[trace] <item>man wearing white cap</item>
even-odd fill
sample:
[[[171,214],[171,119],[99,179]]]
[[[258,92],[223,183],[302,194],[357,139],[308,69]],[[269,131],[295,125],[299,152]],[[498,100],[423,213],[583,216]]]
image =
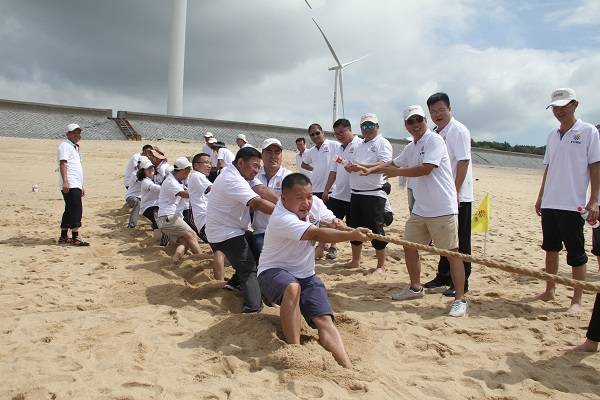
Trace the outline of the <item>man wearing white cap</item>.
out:
[[[203,152],[210,155],[211,163],[211,170],[208,178],[210,182],[214,182],[218,174],[217,166],[218,162],[217,158],[218,154],[218,148],[216,147],[217,139],[212,136],[206,139],[205,150],[208,146],[208,150]],[[213,134],[209,132],[209,134]]]
[[[420,105],[414,105],[407,108],[403,114],[406,130],[413,136],[413,141],[407,145],[399,156],[392,161],[375,167],[365,169],[365,174],[382,173],[389,177],[402,176],[410,177],[415,200],[412,212],[406,223],[404,236],[406,240],[427,245],[432,239],[437,247],[454,251],[458,250],[458,233],[457,216],[458,212],[457,195],[449,155],[443,138],[438,134],[428,129],[425,113]],[[391,298],[395,300],[403,300],[423,297],[424,289],[420,281],[420,266],[419,253],[415,248],[404,246],[406,264],[411,284]],[[465,273],[462,261],[458,258],[448,257],[451,275],[455,290],[455,300],[451,306],[449,316],[461,317],[466,315],[468,305],[464,297],[464,285]]]
[[[127,187],[125,198],[126,203],[131,209],[130,217],[128,223],[128,228],[135,228],[137,224],[140,212],[141,198],[142,191],[141,190],[141,181],[137,179],[137,173],[141,165],[151,161],[145,156],[140,156],[135,166],[133,173],[130,177]]]
[[[158,202],[159,202],[159,208],[157,216],[157,222],[158,226],[164,234],[168,235],[171,242],[175,242],[178,245],[173,256],[173,260],[175,264],[180,263],[182,257],[188,249],[194,254],[199,254],[201,250],[197,241],[196,234],[188,224],[184,221],[182,213],[186,207],[179,203],[187,203],[189,195],[183,183],[191,173],[192,165],[186,157],[180,157],[173,163],[173,171],[167,175],[161,186]]]
[[[131,176],[136,174],[137,168],[139,164],[140,157],[144,156],[148,156],[153,148],[153,145],[147,144],[142,147],[142,152],[133,154],[128,161],[126,167],[124,175],[124,185],[127,190],[131,179]]]
[[[262,142],[262,156],[263,166],[256,177],[261,183],[272,190],[276,194],[278,198],[281,196],[282,184],[284,178],[293,172],[281,166],[283,155],[283,147],[280,141],[275,138],[269,138]],[[252,224],[254,241],[257,252],[259,257],[263,247],[265,231],[269,222],[270,215],[257,210],[254,214]]]
[[[244,134],[238,134],[236,138],[236,144],[237,144],[239,148],[248,147],[254,147],[246,141],[248,140]]]
[[[552,131],[548,136],[544,159],[545,171],[535,206],[536,213],[541,217],[543,238],[542,249],[546,252],[545,263],[546,273],[557,274],[559,264],[559,253],[564,245],[567,251],[567,264],[572,267],[573,278],[585,281],[587,257],[584,244],[583,226],[585,222],[580,212],[587,212],[587,221],[594,224],[598,217],[598,192],[600,188],[600,141],[595,127],[576,118],[575,114],[578,104],[574,90],[569,88],[561,88],[554,91],[551,96],[551,104],[546,107],[551,108],[554,116],[561,125]],[[569,311],[577,313],[581,308],[582,289],[575,288]],[[537,297],[545,302],[554,299],[556,284],[547,280],[545,292]],[[586,201],[588,187],[591,181],[590,199]]]
[[[379,123],[378,118],[375,114],[367,113],[360,118],[360,126],[364,139],[355,146],[354,156],[349,156],[349,165],[345,168],[350,174],[349,180],[351,193],[350,204],[351,202],[350,216],[346,218],[348,226],[356,228],[361,227],[369,228],[374,233],[384,235],[385,209],[387,196],[384,190],[385,179],[382,173],[374,173],[368,176],[362,175],[361,172],[366,168],[371,168],[385,164],[391,161],[393,151],[390,142],[379,133]],[[385,252],[386,242],[372,240],[371,243],[376,251],[377,264],[376,271],[381,272],[385,271]],[[359,266],[362,249],[362,242],[352,242],[352,261],[347,265],[354,268]]]
[[[78,143],[81,139],[82,128],[78,125],[73,123],[67,126],[67,140],[63,141],[58,147],[59,185],[65,204],[65,208],[62,216],[61,225],[61,233],[58,244],[69,244],[79,246],[89,246],[89,243],[80,239],[79,234],[79,228],[81,227],[82,209],[82,198],[85,194],[83,183],[83,172],[79,147]],[[72,237],[68,238],[68,230],[71,229]]]
[[[214,138],[214,136],[212,132],[206,132],[203,136],[205,140],[205,143],[202,150],[202,153],[209,154],[209,156],[212,152],[212,150],[208,142],[210,138]]]

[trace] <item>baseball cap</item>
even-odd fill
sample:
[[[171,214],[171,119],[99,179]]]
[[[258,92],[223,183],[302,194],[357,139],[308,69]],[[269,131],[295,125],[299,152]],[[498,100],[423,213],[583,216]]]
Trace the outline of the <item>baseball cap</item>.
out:
[[[265,140],[264,140],[262,144],[261,149],[264,150],[270,146],[271,145],[275,145],[279,147],[279,148],[283,150],[283,147],[281,143],[278,139],[274,138],[269,138]]]
[[[243,134],[238,134],[237,137],[237,139],[240,139],[247,143],[247,140],[245,135]]]
[[[362,116],[361,115],[360,124],[361,124],[365,122],[371,122],[375,124],[379,124],[378,118],[376,114],[371,113],[367,113]]]
[[[180,157],[175,160],[175,161],[173,165],[175,171],[176,171],[182,170],[193,166],[192,165],[191,162],[185,157]]]
[[[210,137],[208,140],[208,143],[214,144],[212,143],[217,143],[217,141],[214,137]]]
[[[420,105],[411,105],[405,109],[403,113],[403,117],[405,121],[409,119],[411,117],[415,115],[417,115],[421,116],[425,118],[426,117],[425,113],[423,109]]]
[[[225,143],[221,141],[216,141],[215,144],[216,147],[222,147],[222,148],[226,147]]]
[[[156,158],[161,160],[165,160],[166,159],[165,155],[161,152],[155,147],[155,148],[150,151],[150,154]]]
[[[78,124],[74,123],[72,123],[67,126],[67,132],[72,132],[76,130],[77,129],[81,130],[81,128]]]
[[[214,137],[213,133],[209,132],[207,132],[204,134],[204,138],[210,138]]]
[[[141,169],[145,169],[149,168],[153,166],[153,164],[149,159],[145,157],[145,159],[142,159],[140,162],[140,167]]]
[[[571,101],[576,100],[576,95],[574,90],[570,88],[558,88],[552,92],[551,98],[551,102],[546,108],[546,109],[550,107],[557,106],[559,107],[564,106],[571,102]]]

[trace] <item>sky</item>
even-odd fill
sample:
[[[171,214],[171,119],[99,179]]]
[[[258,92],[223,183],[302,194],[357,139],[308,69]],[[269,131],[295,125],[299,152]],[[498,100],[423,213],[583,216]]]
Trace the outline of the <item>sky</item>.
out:
[[[345,116],[357,127],[360,116],[368,111],[378,114],[383,135],[399,138],[408,136],[402,121],[402,110],[413,103],[425,106],[427,97],[440,90],[449,94],[454,116],[468,127],[475,140],[507,141],[513,144],[544,145],[549,131],[558,124],[545,108],[555,87],[573,87],[580,103],[576,115],[589,123],[600,124],[600,0],[542,0],[538,1],[468,0],[423,0],[412,2],[389,0],[309,0],[312,10],[301,0],[188,0],[183,114],[187,116],[302,127],[316,121],[331,130],[334,75],[328,68],[335,63],[311,18],[317,19],[342,62],[369,55],[344,70]],[[172,2],[168,0],[0,0],[0,98],[153,113],[166,114],[168,64]]]

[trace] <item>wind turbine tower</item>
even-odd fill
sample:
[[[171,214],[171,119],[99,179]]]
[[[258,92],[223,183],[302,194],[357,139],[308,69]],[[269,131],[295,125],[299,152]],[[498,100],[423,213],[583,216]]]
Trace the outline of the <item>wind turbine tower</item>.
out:
[[[173,11],[171,23],[171,33],[170,54],[168,66],[168,91],[167,114],[178,116],[182,115],[183,107],[184,62],[185,58],[185,44],[186,24],[187,0],[173,0]]]
[[[344,63],[341,62],[335,52],[330,42],[327,38],[323,31],[314,18],[312,18],[314,22],[324,39],[336,63],[336,65],[327,69],[331,71],[335,71],[334,80],[333,109],[333,122],[337,121],[338,101],[338,86],[340,97],[341,111],[342,119],[345,115],[344,104],[343,79],[343,69],[347,66],[365,58],[366,56]]]

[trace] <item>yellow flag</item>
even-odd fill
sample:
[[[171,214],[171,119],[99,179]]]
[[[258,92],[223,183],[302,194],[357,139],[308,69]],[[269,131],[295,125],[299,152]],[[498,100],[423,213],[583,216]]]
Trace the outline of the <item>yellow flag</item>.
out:
[[[486,232],[489,230],[491,205],[490,201],[489,194],[486,194],[481,203],[476,213],[473,215],[472,220],[471,232]]]

